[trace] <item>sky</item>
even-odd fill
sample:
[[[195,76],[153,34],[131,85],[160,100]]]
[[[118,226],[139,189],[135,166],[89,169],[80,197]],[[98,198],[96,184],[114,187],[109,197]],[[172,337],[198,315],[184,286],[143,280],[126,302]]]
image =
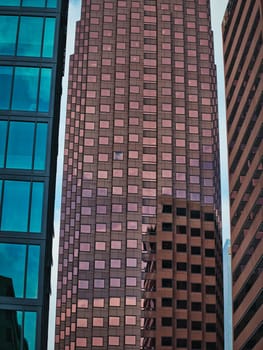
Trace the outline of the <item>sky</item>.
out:
[[[75,23],[80,18],[80,6],[81,0],[69,0],[69,13],[67,38],[66,57],[65,74],[63,80],[63,92],[61,104],[60,132],[57,177],[56,201],[55,210],[55,237],[53,241],[53,266],[51,276],[51,285],[52,291],[50,303],[49,331],[48,350],[54,350],[55,322],[56,288],[58,257],[59,227],[62,178],[63,162],[64,135],[65,131],[66,100],[67,82],[68,73],[69,55],[73,53],[74,49]],[[223,244],[230,235],[229,218],[229,205],[228,182],[227,142],[226,137],[225,97],[224,84],[224,74],[222,49],[221,28],[221,24],[228,0],[210,0],[211,10],[211,15],[212,27],[214,35],[214,44],[215,60],[217,69],[218,102],[219,122],[220,144],[221,164],[221,185],[222,207],[222,224]]]

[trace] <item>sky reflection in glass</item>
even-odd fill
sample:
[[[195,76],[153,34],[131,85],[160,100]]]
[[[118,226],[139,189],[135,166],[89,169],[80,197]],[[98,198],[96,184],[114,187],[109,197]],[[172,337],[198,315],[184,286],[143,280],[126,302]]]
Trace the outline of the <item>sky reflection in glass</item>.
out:
[[[0,243],[0,254],[1,258],[0,271],[0,275],[10,280],[10,284],[12,284],[15,298],[32,298],[36,299],[38,296],[38,284],[39,268],[40,246],[30,246],[18,244]]]

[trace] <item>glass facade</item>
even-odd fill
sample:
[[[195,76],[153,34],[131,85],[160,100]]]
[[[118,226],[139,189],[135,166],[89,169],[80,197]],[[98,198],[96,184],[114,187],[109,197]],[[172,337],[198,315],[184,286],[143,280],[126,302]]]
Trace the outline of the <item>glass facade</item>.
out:
[[[63,71],[67,9],[68,2],[60,0],[14,0],[4,1],[0,0],[0,116],[0,258],[0,339],[4,349],[35,350],[47,348],[47,327],[49,300],[51,257],[51,249],[53,229],[54,191],[56,171],[57,140],[61,82]]]

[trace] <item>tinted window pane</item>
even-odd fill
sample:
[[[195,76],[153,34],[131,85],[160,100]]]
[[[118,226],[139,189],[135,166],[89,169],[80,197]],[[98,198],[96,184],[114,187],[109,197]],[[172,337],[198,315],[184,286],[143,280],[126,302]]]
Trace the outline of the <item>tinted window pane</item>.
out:
[[[35,111],[36,109],[37,92],[38,88],[39,68],[21,67],[17,67],[15,73],[13,93],[12,106],[12,110],[20,110]]]
[[[25,6],[32,7],[45,7],[45,0],[22,0],[22,6],[27,7]],[[37,1],[37,5],[36,3]]]
[[[48,0],[47,3],[47,7],[54,8],[58,7],[57,6],[57,0]]]
[[[0,141],[0,167],[4,167],[4,163],[5,151],[6,145],[7,127],[7,122],[5,121],[0,121],[0,136],[1,134]]]
[[[41,73],[40,89],[39,98],[39,105],[38,110],[41,112],[48,112],[49,108],[51,87],[51,69],[42,68]]]
[[[8,0],[8,6],[18,6],[20,4],[20,0]],[[7,6],[7,0],[0,0],[0,6]]]
[[[1,259],[0,270],[0,274],[4,288],[0,289],[2,296],[19,297],[23,297],[24,295],[25,266],[26,262],[26,245],[21,245],[0,243],[0,253]]]
[[[26,232],[28,224],[29,203],[30,189],[30,182],[14,181],[6,181],[4,185],[4,190],[2,210],[1,230],[6,231],[15,231]]]
[[[45,57],[53,57],[54,40],[55,32],[55,18],[46,18],[45,27],[44,37],[43,54],[41,54]]]
[[[34,136],[34,123],[18,122],[11,122],[10,125],[9,132],[8,145],[6,165],[7,168],[15,168],[32,169],[33,140]]]
[[[33,183],[32,190],[31,212],[30,221],[30,232],[34,232],[38,233],[41,232],[42,216],[43,204],[44,188],[44,184],[42,183]]]
[[[14,55],[15,53],[16,34],[17,30],[18,18],[17,16],[0,16],[0,54],[3,55]]]
[[[10,104],[11,86],[12,79],[13,69],[12,67],[0,67],[0,86],[3,87],[4,85],[5,89],[1,88],[0,91],[0,109],[5,109],[3,110],[9,109]]]
[[[24,56],[33,56],[40,57],[41,53],[42,34],[43,28],[43,18],[39,17],[21,17],[20,21],[20,25],[18,43],[17,54]]]
[[[26,288],[26,298],[37,298],[38,296],[38,281],[39,269],[39,265],[40,247],[38,246],[29,246],[28,249],[27,271]]]
[[[45,169],[46,157],[47,137],[48,125],[43,123],[38,123],[36,133],[35,150],[34,169],[37,170],[43,170]]]
[[[37,349],[36,348],[35,346],[36,340],[36,328],[37,316],[35,312],[25,312],[24,323],[24,338],[27,343],[27,346],[29,347],[24,347],[24,349],[33,350]]]

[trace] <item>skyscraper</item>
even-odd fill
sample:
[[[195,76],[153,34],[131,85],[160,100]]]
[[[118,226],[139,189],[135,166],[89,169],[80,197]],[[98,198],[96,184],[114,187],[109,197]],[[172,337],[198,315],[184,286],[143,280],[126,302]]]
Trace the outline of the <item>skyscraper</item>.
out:
[[[262,45],[263,27],[263,6],[261,0],[250,0],[246,1],[238,0],[229,2],[224,18],[223,29],[226,94],[228,138],[230,194],[230,209],[232,253],[233,303],[233,323],[234,349],[238,350],[263,348],[263,314],[262,310],[263,290],[263,277],[262,273],[263,261],[263,242],[262,237],[263,225],[262,159],[263,150],[262,137],[263,133],[262,124],[262,104],[263,98],[262,65],[263,49]]]
[[[223,313],[219,162],[216,82],[209,8],[209,0],[183,0],[161,1],[152,0],[102,1],[82,1],[81,18],[77,25],[75,51],[70,63],[65,150],[57,305],[56,334],[56,349],[164,349],[223,349]]]
[[[46,349],[50,285],[51,252],[53,231],[53,215],[59,114],[66,26],[67,1],[55,0],[0,0],[0,167],[0,314],[0,348],[8,350],[25,350]]]
[[[224,350],[233,350],[233,334],[232,311],[232,280],[231,257],[231,243],[228,238],[225,242],[223,250],[223,266],[224,288],[224,308],[226,311],[224,315],[224,332],[225,336],[224,342],[225,340]]]

